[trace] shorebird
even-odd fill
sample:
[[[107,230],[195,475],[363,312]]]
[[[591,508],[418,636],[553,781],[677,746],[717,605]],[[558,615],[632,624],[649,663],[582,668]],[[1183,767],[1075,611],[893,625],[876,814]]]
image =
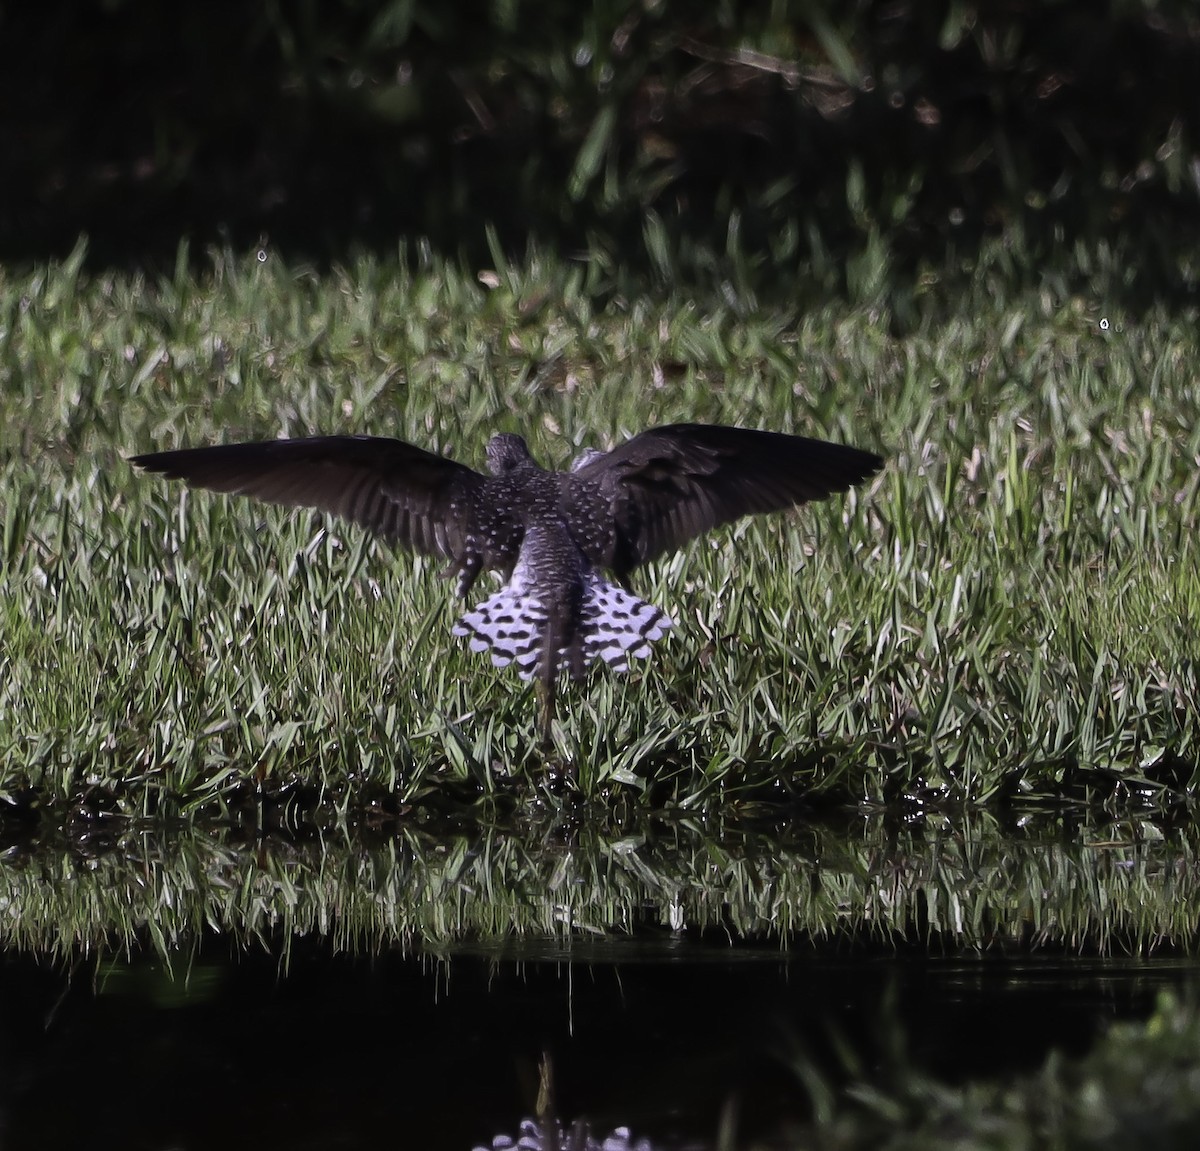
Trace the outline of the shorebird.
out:
[[[546,471],[532,459],[524,439],[514,434],[495,434],[485,448],[489,475],[397,439],[342,435],[231,444],[138,455],[131,463],[198,488],[245,495],[276,504],[317,508],[351,521],[396,543],[450,560],[444,578],[456,577],[456,595],[465,599],[483,569],[499,570],[505,585],[464,614],[452,630],[501,667],[515,662],[522,679],[538,678],[543,735],[548,735],[559,673],[579,679],[595,658],[625,672],[630,658],[644,657],[673,624],[663,610],[631,593],[626,580],[632,571],[708,530],[747,515],[783,510],[845,490],[877,472],[884,461],[873,453],[816,439],[727,426],[676,423],[642,432],[610,451],[586,450],[567,472]]]

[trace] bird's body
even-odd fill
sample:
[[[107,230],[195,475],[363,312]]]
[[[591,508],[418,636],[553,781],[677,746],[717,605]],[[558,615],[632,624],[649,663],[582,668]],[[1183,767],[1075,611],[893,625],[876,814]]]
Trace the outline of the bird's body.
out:
[[[609,570],[623,585],[632,570],[709,529],[748,514],[778,510],[844,490],[877,471],[883,461],[871,453],[818,440],[748,429],[693,424],[668,426],[644,432],[607,453],[585,451],[568,472],[547,471],[534,463],[521,436],[495,435],[486,447],[490,476],[401,441],[367,436],[335,436],[226,445],[137,456],[134,464],[202,488],[240,493],[278,504],[316,507],[346,518],[399,543],[448,558],[459,597],[466,597],[482,570],[498,570],[505,586],[466,613],[454,633],[470,637],[471,650],[488,650],[499,667],[514,661],[524,679],[537,677],[548,712],[560,670],[578,678],[597,657],[621,671],[672,625],[665,613],[603,576]]]
[[[602,658],[618,670],[626,670],[628,656],[647,656],[650,642],[661,637],[672,624],[663,612],[602,578],[589,558],[602,536],[594,517],[570,515],[578,481],[573,474],[547,471],[533,461],[519,436],[496,436],[489,442],[488,457],[493,474],[471,491],[463,520],[470,525],[462,554],[452,557],[459,598],[465,598],[481,569],[497,569],[505,576],[505,586],[462,617],[453,634],[469,636],[472,651],[489,651],[497,667],[516,662],[522,678],[537,678],[550,697],[561,669],[580,679],[593,658]],[[599,492],[589,492],[584,505],[599,508]]]

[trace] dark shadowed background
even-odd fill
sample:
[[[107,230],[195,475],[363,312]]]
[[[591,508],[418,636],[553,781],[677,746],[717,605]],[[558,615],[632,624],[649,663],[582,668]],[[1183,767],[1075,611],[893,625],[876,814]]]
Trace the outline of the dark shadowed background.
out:
[[[66,253],[85,232],[92,264],[145,265],[174,261],[180,239],[245,247],[263,242],[322,263],[363,247],[383,251],[420,240],[472,263],[490,259],[485,224],[508,254],[522,255],[530,239],[669,278],[719,277],[730,263],[762,285],[788,282],[801,269],[838,291],[845,256],[874,244],[894,272],[919,278],[923,267],[970,257],[984,236],[1015,228],[1036,255],[1069,257],[1078,242],[1113,245],[1132,264],[1124,286],[1131,302],[1151,296],[1196,296],[1200,264],[1179,257],[1200,235],[1200,106],[1193,86],[1200,63],[1200,13],[1181,0],[1002,0],[998,3],[798,0],[703,6],[650,0],[567,5],[548,0],[249,3],[239,0],[71,0],[0,5],[0,260],[32,261]]]

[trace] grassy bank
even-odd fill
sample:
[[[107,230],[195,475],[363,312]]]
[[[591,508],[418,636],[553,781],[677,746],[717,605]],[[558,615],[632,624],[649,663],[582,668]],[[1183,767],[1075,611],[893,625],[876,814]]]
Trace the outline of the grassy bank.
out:
[[[941,805],[1063,795],[1164,808],[1188,792],[1200,759],[1200,689],[1193,649],[1200,613],[1196,534],[1200,430],[1195,317],[1157,310],[1135,317],[1062,292],[999,246],[948,290],[930,279],[928,300],[897,326],[883,293],[802,313],[757,305],[747,291],[699,301],[671,291],[649,300],[601,290],[597,267],[544,257],[497,268],[485,283],[435,261],[364,262],[321,276],[278,259],[215,257],[208,273],[163,279],[81,274],[78,259],[20,277],[0,273],[0,563],[0,787],[16,806],[72,802],[126,812],[217,810],[256,788],[277,794],[302,783],[334,816],[359,803],[496,795],[540,785],[546,763],[569,767],[585,797],[682,806],[827,793],[837,799]],[[483,442],[495,430],[521,430],[542,462],[563,467],[581,445],[606,446],[647,425],[680,420],[738,423],[833,438],[883,452],[889,465],[868,488],[797,515],[722,531],[644,573],[637,588],[671,612],[680,626],[631,677],[600,675],[563,697],[552,755],[537,750],[532,693],[449,635],[457,609],[433,561],[394,554],[343,525],[180,489],[133,473],[124,456],[177,445],[346,430],[400,436],[481,466]]]

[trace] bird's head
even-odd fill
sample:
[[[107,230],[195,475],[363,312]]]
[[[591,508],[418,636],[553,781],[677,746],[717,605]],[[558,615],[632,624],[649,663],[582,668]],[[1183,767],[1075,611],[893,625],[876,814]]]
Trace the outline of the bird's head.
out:
[[[532,461],[525,440],[519,435],[508,433],[494,435],[487,444],[486,455],[489,469],[493,475],[499,476],[510,472],[520,465]]]

